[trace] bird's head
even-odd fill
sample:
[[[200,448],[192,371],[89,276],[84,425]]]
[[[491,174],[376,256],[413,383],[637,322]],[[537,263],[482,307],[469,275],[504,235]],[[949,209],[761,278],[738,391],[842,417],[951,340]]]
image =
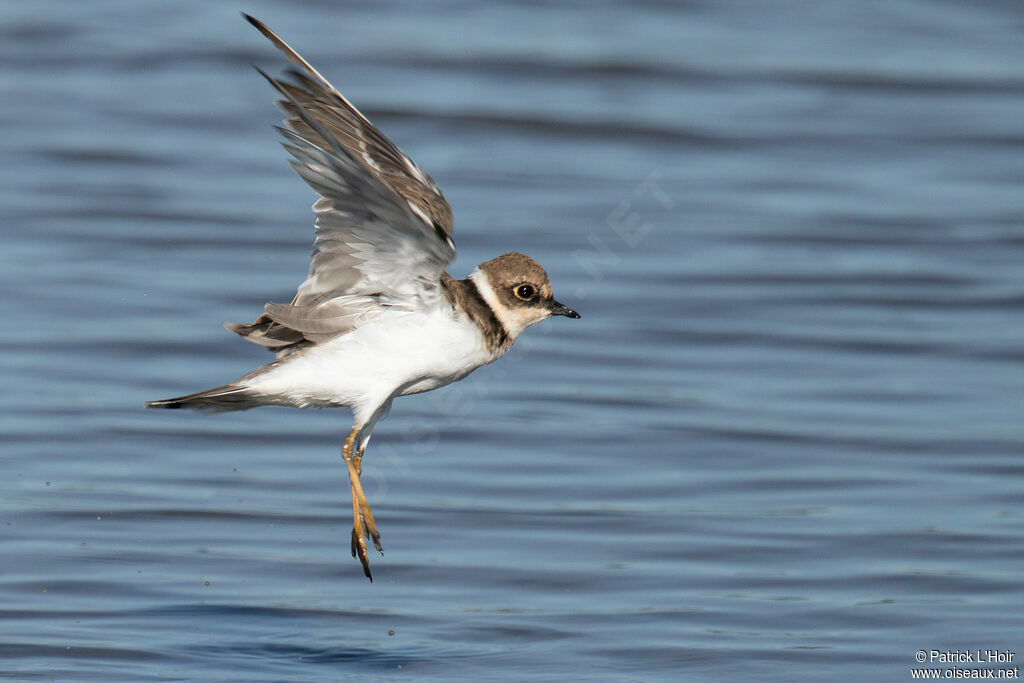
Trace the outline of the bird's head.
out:
[[[577,319],[582,316],[554,299],[551,285],[546,272],[535,260],[521,253],[509,252],[479,265],[470,277],[488,305],[513,340],[526,328],[553,315],[559,315]]]

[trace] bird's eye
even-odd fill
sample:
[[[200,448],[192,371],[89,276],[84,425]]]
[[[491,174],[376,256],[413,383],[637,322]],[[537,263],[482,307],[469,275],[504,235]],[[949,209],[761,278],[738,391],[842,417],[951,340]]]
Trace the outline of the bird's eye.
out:
[[[535,288],[528,284],[523,284],[514,288],[514,295],[521,300],[528,301],[535,297]]]

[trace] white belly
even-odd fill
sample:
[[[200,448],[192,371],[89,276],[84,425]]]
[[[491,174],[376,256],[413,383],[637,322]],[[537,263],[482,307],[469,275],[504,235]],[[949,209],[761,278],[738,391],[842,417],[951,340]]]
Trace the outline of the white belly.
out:
[[[475,324],[465,318],[453,318],[450,312],[438,311],[427,313],[401,312],[388,313],[340,337],[310,348],[273,366],[245,382],[247,386],[282,403],[297,406],[351,406],[357,417],[373,410],[393,396],[429,391],[457,380],[496,358],[487,348]]]

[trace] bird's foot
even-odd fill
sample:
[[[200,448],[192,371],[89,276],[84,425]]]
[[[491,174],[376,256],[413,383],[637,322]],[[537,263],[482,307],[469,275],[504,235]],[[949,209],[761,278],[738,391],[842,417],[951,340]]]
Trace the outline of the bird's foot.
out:
[[[354,519],[351,544],[352,557],[357,557],[362,565],[365,575],[372,581],[367,549],[367,538],[372,539],[375,548],[382,553],[382,547],[379,533],[376,528],[368,505],[354,513]]]
[[[367,538],[372,539],[375,548],[383,554],[380,538],[369,504],[362,493],[361,486],[357,487],[358,481],[356,477],[353,484],[353,525],[351,545],[352,557],[358,557],[362,565],[365,574],[372,582],[367,549]]]

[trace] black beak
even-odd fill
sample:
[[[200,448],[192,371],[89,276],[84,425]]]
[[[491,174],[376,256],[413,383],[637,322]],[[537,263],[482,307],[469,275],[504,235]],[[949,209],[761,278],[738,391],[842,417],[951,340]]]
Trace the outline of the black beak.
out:
[[[580,314],[568,307],[552,299],[549,303],[548,307],[552,315],[559,315],[577,319],[581,318]]]

